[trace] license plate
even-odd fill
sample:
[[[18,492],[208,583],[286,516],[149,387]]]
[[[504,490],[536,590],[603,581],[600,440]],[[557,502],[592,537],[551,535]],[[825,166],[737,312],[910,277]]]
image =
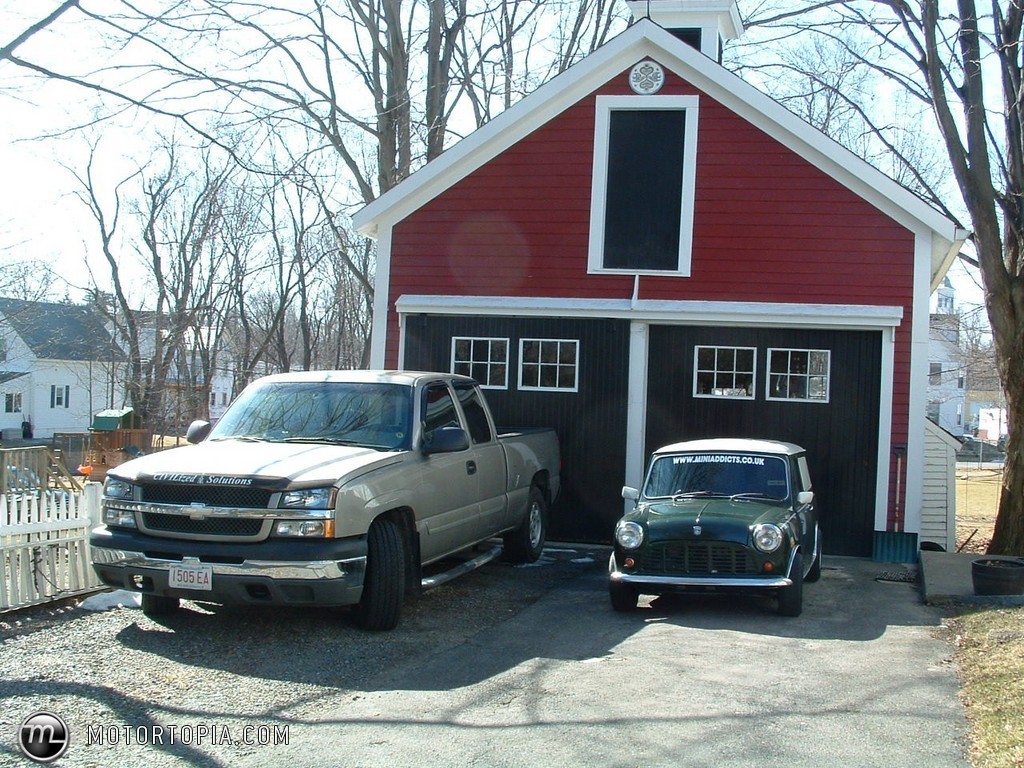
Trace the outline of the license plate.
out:
[[[168,584],[169,588],[200,590],[208,591],[212,590],[212,569],[210,565],[193,564],[171,565],[169,573]]]

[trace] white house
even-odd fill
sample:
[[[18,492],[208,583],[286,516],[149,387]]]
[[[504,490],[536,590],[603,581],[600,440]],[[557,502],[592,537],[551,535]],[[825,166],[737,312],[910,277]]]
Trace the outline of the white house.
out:
[[[3,402],[0,423],[3,438],[28,436],[45,439],[61,432],[86,432],[96,411],[123,405],[123,392],[115,375],[115,366],[122,358],[121,352],[114,343],[100,315],[89,307],[66,304],[0,298],[0,394]]]

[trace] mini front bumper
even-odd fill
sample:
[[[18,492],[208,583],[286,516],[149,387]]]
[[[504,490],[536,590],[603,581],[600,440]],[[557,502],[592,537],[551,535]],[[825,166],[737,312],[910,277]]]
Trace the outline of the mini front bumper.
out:
[[[650,585],[656,593],[659,589],[667,592],[675,589],[698,588],[708,587],[746,589],[751,588],[766,589],[788,587],[794,582],[787,576],[747,577],[726,577],[695,575],[679,575],[665,576],[627,573],[619,570],[615,553],[611,553],[609,564],[609,579],[614,582],[636,585],[634,586]]]
[[[362,594],[366,560],[366,546],[363,540],[328,540],[310,546],[311,542],[275,542],[266,546],[217,544],[203,547],[202,543],[160,539],[127,531],[115,531],[102,527],[93,531],[90,539],[93,567],[102,582],[111,587],[159,595],[219,603],[337,606],[357,604]],[[173,589],[169,587],[169,573],[172,565],[200,564],[210,566],[212,578],[211,590]],[[176,554],[175,549],[187,550]],[[229,559],[234,562],[217,562]]]

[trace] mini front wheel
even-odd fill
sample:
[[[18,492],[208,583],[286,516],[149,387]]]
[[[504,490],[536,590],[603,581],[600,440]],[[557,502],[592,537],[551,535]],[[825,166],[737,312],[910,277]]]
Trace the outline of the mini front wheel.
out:
[[[615,611],[622,612],[632,611],[636,609],[639,595],[635,588],[627,584],[615,581],[609,581],[609,594],[612,606]]]
[[[803,574],[802,555],[798,552],[794,557],[790,573],[792,585],[778,589],[778,611],[780,615],[791,617],[799,616],[802,611]]]

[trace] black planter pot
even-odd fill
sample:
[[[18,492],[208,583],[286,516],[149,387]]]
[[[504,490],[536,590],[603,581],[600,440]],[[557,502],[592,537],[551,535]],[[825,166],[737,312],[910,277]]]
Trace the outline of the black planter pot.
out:
[[[1024,595],[1024,560],[1015,558],[985,557],[972,561],[972,578],[975,595]]]

